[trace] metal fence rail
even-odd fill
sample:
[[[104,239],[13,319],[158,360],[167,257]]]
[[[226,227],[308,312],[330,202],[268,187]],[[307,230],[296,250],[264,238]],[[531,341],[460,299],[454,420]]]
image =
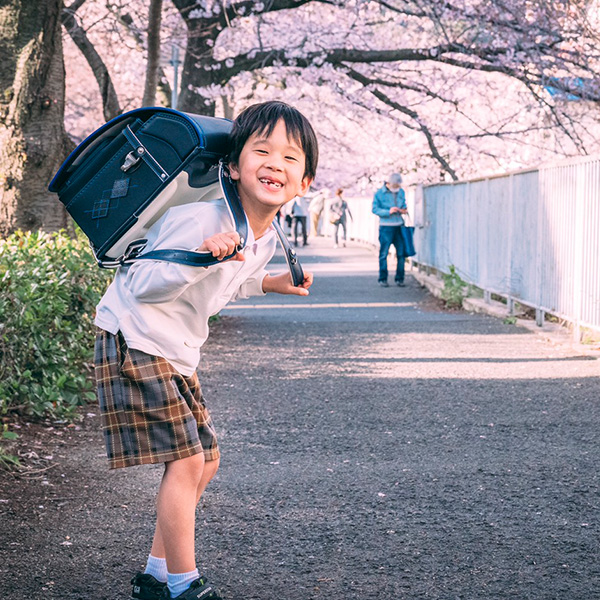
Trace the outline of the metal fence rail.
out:
[[[416,263],[446,273],[453,264],[463,280],[484,290],[506,298],[510,307],[514,301],[535,308],[540,322],[546,312],[572,323],[577,337],[582,327],[600,331],[600,157],[568,161],[558,165],[483,179],[423,187],[408,202],[415,219]],[[357,217],[349,228],[350,237],[377,245],[377,218],[370,214],[370,199],[353,198],[348,200],[352,211]]]

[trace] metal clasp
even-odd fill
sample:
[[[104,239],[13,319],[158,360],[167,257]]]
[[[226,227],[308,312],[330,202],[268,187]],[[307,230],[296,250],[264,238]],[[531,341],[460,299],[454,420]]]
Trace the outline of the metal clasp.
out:
[[[132,168],[133,166],[137,165],[141,158],[140,156],[136,156],[136,154],[133,150],[126,155],[123,165],[120,167],[123,172],[125,172]]]
[[[120,264],[123,264],[128,261],[138,256],[144,249],[147,243],[147,239],[142,239],[133,242],[129,245],[124,253],[120,259]]]

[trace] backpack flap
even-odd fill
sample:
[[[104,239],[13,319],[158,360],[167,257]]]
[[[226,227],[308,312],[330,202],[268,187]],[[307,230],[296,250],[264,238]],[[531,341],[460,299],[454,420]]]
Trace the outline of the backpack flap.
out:
[[[97,259],[102,266],[114,266],[124,254],[131,243],[144,237],[150,226],[171,206],[214,196],[218,186],[206,189],[217,182],[217,162],[226,150],[231,121],[198,116],[193,119],[188,115],[168,109],[152,108],[132,111],[112,120],[84,140],[67,159],[50,184],[49,189],[56,192],[68,211],[89,238]]]

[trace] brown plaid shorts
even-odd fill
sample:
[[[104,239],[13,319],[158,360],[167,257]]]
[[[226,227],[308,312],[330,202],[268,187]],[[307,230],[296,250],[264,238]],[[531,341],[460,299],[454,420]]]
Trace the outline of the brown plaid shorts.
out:
[[[197,373],[190,377],[182,376],[166,359],[128,348],[120,332],[116,336],[99,328],[95,346],[95,369],[97,389],[105,441],[110,469],[142,464],[166,462],[188,457],[203,452],[207,461],[219,458],[219,450],[212,421],[204,402]]]

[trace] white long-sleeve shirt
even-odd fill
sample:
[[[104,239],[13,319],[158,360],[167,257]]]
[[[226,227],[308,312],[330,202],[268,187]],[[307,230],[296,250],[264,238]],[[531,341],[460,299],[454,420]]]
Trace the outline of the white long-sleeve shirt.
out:
[[[166,359],[186,377],[193,374],[200,360],[200,349],[208,337],[208,318],[215,315],[231,301],[256,295],[263,295],[262,282],[267,273],[265,267],[273,255],[276,247],[276,234],[272,228],[257,241],[249,227],[247,244],[243,251],[245,261],[227,261],[206,268],[182,265],[162,261],[144,260],[119,268],[113,281],[98,305],[95,322],[98,327],[115,334],[120,330],[128,346]],[[223,199],[176,206],[168,210],[147,234],[148,243],[145,250],[164,249],[197,250],[205,239],[217,233],[234,230],[234,223]]]

